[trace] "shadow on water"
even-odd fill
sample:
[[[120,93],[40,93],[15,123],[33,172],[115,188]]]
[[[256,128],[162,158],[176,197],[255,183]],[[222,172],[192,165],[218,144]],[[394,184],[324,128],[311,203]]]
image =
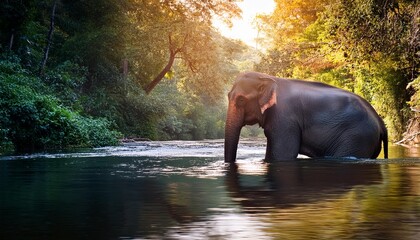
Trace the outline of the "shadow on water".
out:
[[[226,165],[220,156],[223,152],[220,141],[192,142],[179,146],[180,142],[154,143],[99,149],[94,152],[16,157],[9,157],[0,162],[0,239],[254,239],[417,239],[420,235],[420,159],[365,160],[317,160],[303,159],[298,161],[269,164],[261,160],[264,150],[264,144],[244,143],[239,152],[238,164]],[[394,159],[399,153],[393,149]]]

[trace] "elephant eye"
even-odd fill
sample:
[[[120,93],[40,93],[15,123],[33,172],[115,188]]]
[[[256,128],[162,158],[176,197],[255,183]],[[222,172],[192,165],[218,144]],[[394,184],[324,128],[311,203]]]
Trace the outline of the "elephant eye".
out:
[[[245,105],[246,101],[246,99],[244,97],[240,96],[238,97],[236,102],[238,107],[241,107]]]

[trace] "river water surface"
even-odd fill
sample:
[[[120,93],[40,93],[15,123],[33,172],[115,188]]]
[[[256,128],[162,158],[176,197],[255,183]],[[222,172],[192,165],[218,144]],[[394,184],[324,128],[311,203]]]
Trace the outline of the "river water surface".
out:
[[[193,142],[144,142],[130,143],[117,147],[111,147],[71,153],[40,154],[21,156],[0,156],[0,239],[420,239],[420,163],[419,154],[400,147],[392,146],[389,160],[319,159],[300,159],[296,161],[269,164],[262,161],[265,153],[265,143],[261,141],[240,141],[237,164],[228,165],[223,162],[223,140]]]

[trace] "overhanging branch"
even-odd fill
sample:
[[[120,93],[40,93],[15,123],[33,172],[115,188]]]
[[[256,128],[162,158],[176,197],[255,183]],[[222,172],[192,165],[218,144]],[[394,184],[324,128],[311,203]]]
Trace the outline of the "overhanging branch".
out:
[[[182,51],[182,47],[176,48],[173,43],[172,38],[172,37],[169,33],[168,37],[169,47],[170,54],[168,62],[164,68],[162,70],[148,85],[144,87],[146,94],[149,94],[157,85],[164,77],[170,70],[173,65],[176,55]]]

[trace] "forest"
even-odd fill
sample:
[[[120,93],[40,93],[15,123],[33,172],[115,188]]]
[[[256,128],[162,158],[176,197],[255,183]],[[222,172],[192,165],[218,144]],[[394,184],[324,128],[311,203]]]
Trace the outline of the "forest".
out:
[[[0,153],[11,151],[23,152],[80,147],[94,147],[118,144],[122,138],[139,138],[155,140],[191,140],[223,138],[226,110],[226,95],[236,75],[242,71],[258,71],[281,77],[306,79],[328,83],[356,93],[368,100],[385,120],[392,141],[399,140],[420,109],[420,0],[276,0],[276,7],[271,14],[259,15],[254,22],[265,36],[256,40],[267,49],[260,51],[240,41],[226,38],[211,24],[215,16],[229,25],[232,19],[242,16],[237,1],[205,0],[3,0],[0,6]],[[252,129],[243,134],[258,134]]]

